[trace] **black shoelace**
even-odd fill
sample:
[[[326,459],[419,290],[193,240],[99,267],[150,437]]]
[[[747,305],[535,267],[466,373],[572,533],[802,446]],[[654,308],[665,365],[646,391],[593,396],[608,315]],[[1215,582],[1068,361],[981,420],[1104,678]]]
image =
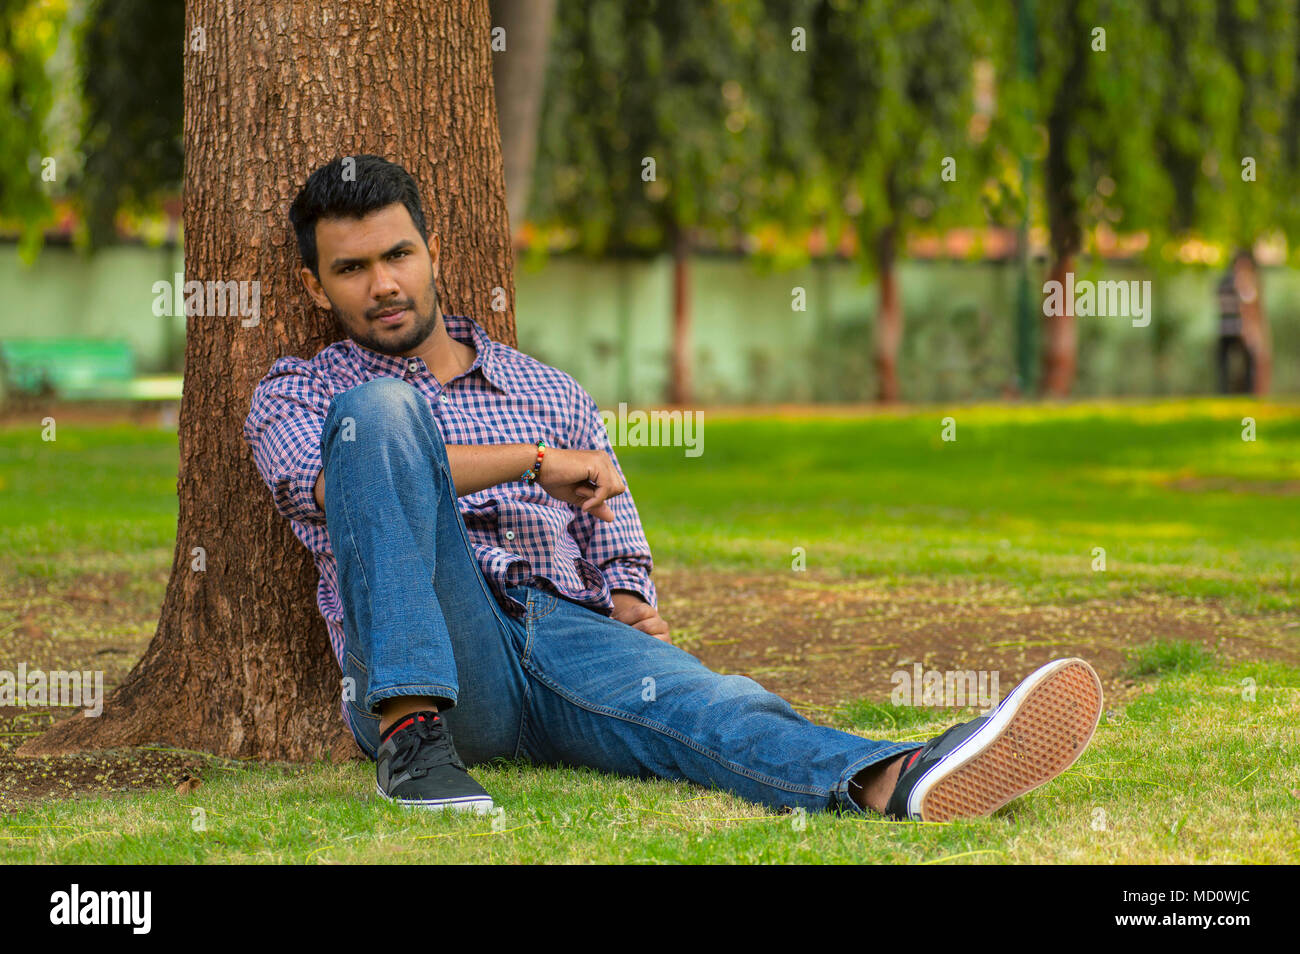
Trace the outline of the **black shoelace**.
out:
[[[435,722],[427,721],[416,721],[412,726],[397,733],[392,737],[396,750],[393,757],[390,771],[395,775],[404,771],[409,772],[412,777],[423,777],[430,770],[438,766],[450,764],[463,769],[464,765],[456,754],[448,731],[440,719]]]

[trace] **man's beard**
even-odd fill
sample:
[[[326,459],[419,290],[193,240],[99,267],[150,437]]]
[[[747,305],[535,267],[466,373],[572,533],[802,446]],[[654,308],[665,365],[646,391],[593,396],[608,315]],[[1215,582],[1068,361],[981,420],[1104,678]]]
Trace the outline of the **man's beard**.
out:
[[[410,326],[399,335],[389,335],[382,338],[373,335],[368,331],[372,326],[372,319],[363,316],[359,319],[362,331],[349,331],[349,336],[360,345],[378,353],[399,357],[418,346],[432,334],[436,327],[439,310],[436,284],[431,276],[430,285],[433,292],[433,305],[428,314],[421,314],[416,310],[414,301],[404,303],[413,315]],[[346,330],[350,327],[343,319],[337,307],[331,301],[331,310],[340,327]],[[404,302],[395,302],[383,308],[396,307]]]

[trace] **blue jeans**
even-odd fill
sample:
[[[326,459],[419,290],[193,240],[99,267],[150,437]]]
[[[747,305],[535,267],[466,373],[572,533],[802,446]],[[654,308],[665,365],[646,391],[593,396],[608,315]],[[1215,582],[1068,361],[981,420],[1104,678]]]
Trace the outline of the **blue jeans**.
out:
[[[321,434],[327,530],[338,566],[346,642],[345,671],[355,691],[348,711],[358,745],[373,759],[379,744],[379,700],[403,696],[437,697],[458,752],[468,766],[500,757],[554,765],[586,766],[626,776],[689,780],[777,808],[863,812],[849,796],[849,781],[866,767],[919,746],[870,740],[810,723],[782,699],[745,676],[716,674],[690,654],[590,608],[533,585],[510,587],[509,594],[528,607],[522,620],[502,610],[476,560],[460,513],[441,432],[424,396],[398,378],[377,378],[335,396]]]

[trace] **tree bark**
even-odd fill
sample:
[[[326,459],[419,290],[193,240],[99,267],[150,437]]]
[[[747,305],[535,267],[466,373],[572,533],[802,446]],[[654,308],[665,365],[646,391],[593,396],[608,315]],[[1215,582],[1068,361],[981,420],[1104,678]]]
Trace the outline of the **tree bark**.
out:
[[[1051,397],[1069,397],[1075,377],[1077,357],[1077,335],[1073,309],[1073,301],[1063,294],[1062,298],[1063,306],[1060,314],[1046,317],[1046,333],[1044,337],[1042,394]],[[1056,258],[1048,279],[1059,282],[1065,287],[1066,273],[1072,270],[1073,257],[1068,255]]]
[[[1070,144],[1083,124],[1082,74],[1094,60],[1086,45],[1088,32],[1084,25],[1082,9],[1078,0],[1069,0],[1067,19],[1076,28],[1067,44],[1068,57],[1046,121],[1048,141],[1044,177],[1052,263],[1049,279],[1064,283],[1066,273],[1072,270],[1074,257],[1082,248],[1081,207],[1073,186],[1080,173],[1070,152]],[[1068,397],[1073,386],[1077,364],[1077,338],[1072,300],[1065,300],[1061,314],[1047,317],[1041,356],[1040,392],[1047,397]]]
[[[1271,342],[1262,295],[1263,290],[1257,263],[1253,256],[1243,262],[1237,281],[1242,325],[1242,336],[1251,354],[1253,369],[1252,392],[1258,396],[1267,395],[1271,386],[1272,355]]]
[[[672,352],[669,393],[669,403],[679,405],[690,404],[693,400],[693,387],[691,361],[691,321],[689,271],[690,242],[685,229],[676,225],[672,230],[673,268],[673,321]]]
[[[405,165],[421,186],[428,224],[442,239],[440,293],[444,313],[473,315],[495,339],[514,345],[512,256],[491,73],[488,0],[373,0],[320,7],[288,0],[189,0],[186,11],[184,228],[186,280],[261,281],[261,321],[246,328],[239,317],[188,317],[185,376],[179,427],[178,532],[173,564],[155,636],[139,663],[106,702],[101,718],[67,718],[20,749],[22,755],[44,755],[156,742],[234,757],[298,760],[359,755],[339,713],[340,676],[315,599],[317,576],[309,554],[275,510],[241,434],[253,388],[278,356],[311,356],[342,335],[328,314],[315,308],[299,285],[298,254],[286,211],[310,171],[337,155],[379,154]],[[193,569],[201,546],[207,567]]]
[[[493,75],[500,116],[500,127],[509,218],[512,231],[518,231],[528,210],[552,24],[554,19],[555,0],[491,0],[492,25],[504,29],[506,49],[493,55]]]
[[[881,403],[895,403],[900,400],[901,390],[897,364],[903,329],[903,317],[897,284],[895,238],[894,227],[885,227],[878,232],[876,244],[876,261],[879,278],[879,297],[875,341],[875,362],[878,383],[877,396]]]

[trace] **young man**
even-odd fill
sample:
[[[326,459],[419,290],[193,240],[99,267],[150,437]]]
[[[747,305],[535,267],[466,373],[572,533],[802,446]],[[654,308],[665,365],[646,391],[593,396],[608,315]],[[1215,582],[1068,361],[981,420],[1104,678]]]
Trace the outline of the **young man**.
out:
[[[299,274],[312,300],[333,312],[346,337],[310,359],[280,357],[257,387],[243,431],[278,509],[314,556],[320,575],[318,603],[344,676],[343,713],[360,747],[377,762],[377,793],[407,806],[487,811],[493,803],[465,767],[499,757],[596,768],[629,776],[686,779],[775,807],[879,813],[928,821],[987,814],[1071,766],[1092,737],[1101,712],[1101,682],[1083,659],[1061,659],[1031,674],[994,712],[950,729],[925,745],[871,740],[812,724],[749,678],[716,674],[671,643],[668,626],[658,613],[650,550],[595,402],[571,376],[490,339],[474,320],[442,314],[437,297],[440,239],[428,233],[416,184],[404,169],[375,156],[358,156],[350,177],[338,159],[314,171],[289,210],[304,265]]]

